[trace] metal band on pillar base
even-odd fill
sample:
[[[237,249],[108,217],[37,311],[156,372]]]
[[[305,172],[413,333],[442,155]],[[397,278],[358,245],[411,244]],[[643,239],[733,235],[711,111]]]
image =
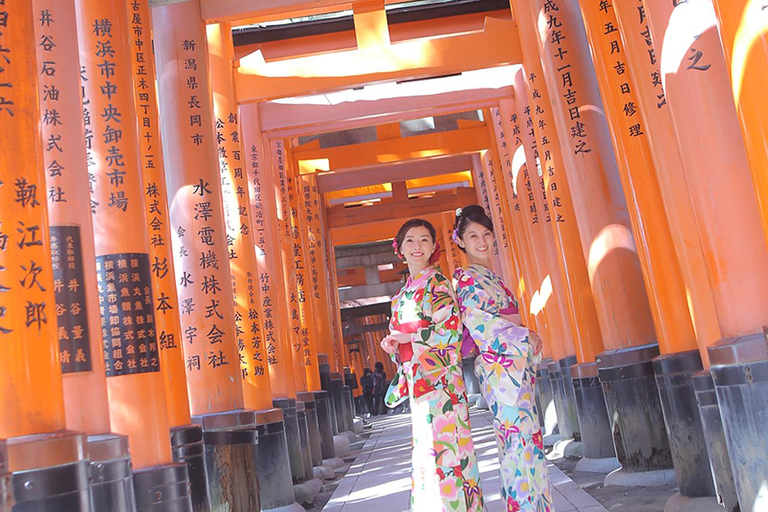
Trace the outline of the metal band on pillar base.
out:
[[[741,337],[724,339],[708,348],[712,373],[725,432],[728,449],[732,466],[738,500],[742,511],[768,510],[768,495],[765,491],[765,484],[768,479],[768,449],[765,443],[765,427],[768,422],[768,337],[761,333]]]
[[[320,436],[322,459],[327,460],[335,458],[336,454],[333,439],[332,415],[331,410],[332,406],[329,397],[328,391],[316,391],[312,393],[315,399]]]
[[[134,512],[136,507],[131,462],[127,436],[112,434],[88,436],[88,451],[90,462],[91,494],[92,492],[94,510],[110,512]]]
[[[536,376],[535,397],[540,423],[546,444],[551,446],[553,436],[558,436],[557,414],[554,396],[553,384],[551,380],[548,365],[552,361],[546,358],[539,363]]]
[[[262,511],[270,511],[274,510],[303,512],[304,508],[296,502],[294,493],[285,427],[282,409],[264,409],[256,412],[256,421],[259,438],[257,450],[257,464],[260,498]]]
[[[302,402],[305,407],[307,421],[309,433],[311,461],[313,467],[321,466],[323,457],[321,437],[318,416],[317,405],[314,392],[301,392],[297,394],[297,402]]]
[[[327,355],[323,354],[318,354],[318,363],[322,389],[327,392],[327,397],[329,404],[329,417],[331,424],[332,432],[332,436],[338,434],[340,430],[335,411],[336,411],[336,406],[331,388],[331,373]]]
[[[714,382],[710,371],[706,370],[692,376],[692,380],[695,391],[706,443],[708,457],[718,503],[728,512],[739,512],[739,506],[728,449]]]
[[[296,400],[289,398],[280,398],[272,400],[274,407],[281,409],[283,413],[288,450],[292,479],[294,484],[298,484],[304,481],[307,477],[304,466],[303,457],[296,405]]]
[[[205,450],[202,427],[198,425],[186,425],[177,427],[171,428],[171,444],[173,460],[178,463],[187,464],[193,512],[210,512],[211,508],[208,483],[208,477],[205,465]]]
[[[579,471],[609,472],[620,467],[613,443],[613,438],[602,387],[599,381],[597,363],[585,363],[571,366],[570,372],[574,388],[576,409],[580,426],[583,451],[583,457],[576,466]]]
[[[12,438],[7,441],[8,455],[8,469],[12,474],[13,493],[15,501],[14,512],[58,512],[62,511],[87,512],[94,510],[91,503],[88,463],[86,456],[86,438],[84,434],[68,431],[60,431],[55,433],[24,436]]]
[[[189,491],[189,480],[187,466],[183,464],[172,463],[165,465],[147,468],[136,471],[133,476],[134,482],[137,512],[191,512],[193,507]]]
[[[12,476],[8,471],[7,445],[5,440],[0,440],[0,512],[11,512],[11,509],[14,504],[13,500],[12,485]]]
[[[259,492],[256,461],[258,438],[255,414],[252,410],[237,410],[224,412],[193,416],[192,420],[202,426],[205,449],[205,462],[208,479],[211,508],[215,511],[223,510],[229,512],[248,512],[259,509]]]
[[[305,405],[303,401],[296,401],[296,406],[300,440],[305,478],[309,479],[313,478],[312,454],[310,445],[309,430]]]
[[[622,470],[610,474],[605,481],[605,485],[643,486],[648,487],[664,486],[675,481],[672,466],[672,457],[664,425],[664,420],[654,375],[652,359],[659,355],[658,345],[643,345],[607,351],[598,355],[597,363],[609,416],[617,458],[622,465]]]
[[[576,355],[570,355],[558,360],[563,385],[566,409],[573,434],[574,440],[581,442],[581,432],[578,415],[576,409],[576,403],[573,380],[572,378],[571,367],[577,363]]]
[[[700,353],[696,350],[661,355],[653,360],[653,366],[662,408],[674,467],[680,494],[688,498],[714,497],[714,486],[710,469],[705,438],[692,380],[692,376],[703,369]]]
[[[557,413],[557,421],[559,433],[562,440],[568,439],[572,439],[574,435],[573,429],[567,409],[566,396],[563,382],[561,369],[558,361],[552,361],[547,364],[547,368],[549,373],[549,379],[552,385],[553,399]]]

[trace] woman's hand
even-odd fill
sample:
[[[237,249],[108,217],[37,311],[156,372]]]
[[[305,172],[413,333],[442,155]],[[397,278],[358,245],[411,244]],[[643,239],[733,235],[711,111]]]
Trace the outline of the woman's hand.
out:
[[[403,333],[398,331],[393,331],[381,341],[381,346],[383,350],[389,354],[394,354],[397,350],[399,345],[403,343],[407,343],[411,341],[411,335],[407,333]]]
[[[533,331],[529,331],[529,342],[534,350],[534,355],[537,355],[541,353],[543,342],[539,335]]]

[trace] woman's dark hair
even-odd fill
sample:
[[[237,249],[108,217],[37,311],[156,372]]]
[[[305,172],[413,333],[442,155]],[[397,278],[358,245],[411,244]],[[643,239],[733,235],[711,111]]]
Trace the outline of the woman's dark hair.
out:
[[[469,224],[473,222],[483,226],[492,232],[494,231],[492,221],[486,213],[483,207],[476,205],[469,205],[457,211],[454,223],[454,233],[457,238],[462,238]],[[459,245],[459,249],[466,252],[465,248],[464,248]]]
[[[429,221],[422,219],[417,218],[409,220],[402,225],[395,236],[393,245],[397,254],[401,256],[400,248],[407,233],[411,228],[418,227],[425,227],[428,231],[434,244],[436,241],[436,231],[433,225]]]

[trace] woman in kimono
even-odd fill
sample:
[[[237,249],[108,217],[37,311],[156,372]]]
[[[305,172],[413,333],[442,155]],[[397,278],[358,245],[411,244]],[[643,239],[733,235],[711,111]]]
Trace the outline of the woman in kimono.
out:
[[[439,256],[434,227],[425,220],[411,219],[399,229],[393,244],[397,255],[406,260],[410,275],[402,289],[393,299],[389,335],[380,343],[398,365],[398,374],[389,389],[386,400],[388,407],[393,407],[410,398],[413,434],[411,510],[418,512],[484,511],[473,441],[470,434],[469,414],[460,358],[461,325],[454,294],[449,280],[433,265]]]
[[[540,358],[541,341],[536,334],[522,326],[515,299],[500,277],[491,270],[491,257],[494,247],[493,224],[482,208],[476,204],[456,211],[453,238],[462,251],[467,253],[470,264],[454,271],[454,283],[466,336],[462,352],[466,352],[466,340],[474,344],[479,354],[475,363],[475,372],[480,382],[481,392],[494,416],[494,428],[499,449],[501,496],[508,512],[553,512],[553,508],[542,438],[534,397],[535,368]]]

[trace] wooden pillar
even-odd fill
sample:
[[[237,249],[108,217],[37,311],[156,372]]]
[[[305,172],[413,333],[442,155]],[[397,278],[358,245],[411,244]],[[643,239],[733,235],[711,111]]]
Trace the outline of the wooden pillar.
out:
[[[234,53],[232,40],[231,27],[228,23],[207,25],[207,36],[218,155],[228,247],[228,261],[231,274],[236,339],[240,361],[240,370],[245,406],[250,409],[261,410],[272,408],[272,392],[265,358],[259,312],[260,298],[253,230],[251,219],[249,190],[246,172],[247,159],[242,146],[233,76]]]
[[[452,235],[454,227],[455,216],[455,212],[445,212],[441,214],[442,221],[441,224],[441,232],[445,241],[445,245],[444,249],[446,254],[448,267],[446,270],[451,273],[447,276],[451,278],[456,270],[462,267],[460,256],[460,250],[456,243],[452,239]]]
[[[162,107],[161,124],[167,173],[166,180],[170,202],[170,216],[173,233],[173,249],[180,308],[180,315],[191,411],[194,416],[231,411],[244,408],[243,391],[237,350],[230,271],[227,265],[228,255],[217,154],[205,27],[197,1],[191,1],[152,8],[157,68],[162,70],[158,78],[158,90]]]
[[[713,0],[719,21],[720,33],[730,76],[731,92],[739,119],[749,161],[763,225],[764,234],[768,239],[768,153],[765,149],[768,138],[768,105],[764,96],[764,86],[768,81],[768,8],[765,3],[758,2]]]
[[[248,159],[247,166],[257,265],[258,282],[261,300],[259,308],[263,324],[262,331],[262,339],[264,344],[266,367],[269,375],[273,398],[292,398],[296,396],[296,392],[293,374],[294,369],[284,330],[287,322],[282,316],[280,302],[282,298],[278,288],[282,286],[282,265],[277,242],[277,223],[275,217],[276,210],[270,147],[261,130],[257,104],[249,104],[240,107],[243,143]]]
[[[95,244],[97,279],[99,288],[105,363],[112,429],[129,436],[133,466],[140,469],[171,462],[168,416],[165,393],[165,382],[161,373],[151,276],[150,244],[143,195],[136,111],[133,94],[127,11],[125,3],[117,0],[96,3],[77,0],[77,21],[84,96],[84,118],[88,164],[91,181],[91,200]]]
[[[41,138],[40,129],[41,119],[37,83],[35,47],[38,42],[34,29],[36,21],[31,2],[4,2],[0,9],[0,45],[4,50],[0,72],[0,130],[0,202],[3,206],[0,228],[0,402],[3,412],[0,422],[0,438],[9,438],[31,434],[50,433],[65,428],[65,411],[55,308],[56,301],[51,263],[51,246],[49,237],[43,150],[47,145]],[[10,460],[10,470],[15,462]]]
[[[540,51],[546,83],[555,100],[554,109],[556,124],[561,137],[562,152],[568,174],[582,245],[606,349],[615,349],[653,343],[655,336],[641,270],[637,257],[625,201],[623,196],[607,127],[577,5],[559,0],[534,0],[526,12],[520,8],[523,2],[516,3],[518,16],[538,27],[533,40],[527,39],[522,44],[536,44]]]
[[[647,19],[639,15],[644,9],[643,0],[634,0],[629,2],[615,2],[613,6],[621,32],[626,69],[633,80],[633,91],[637,94],[638,110],[645,127],[644,132],[649,144],[656,170],[656,174],[672,235],[672,240],[687,291],[687,304],[704,366],[708,367],[708,356],[706,348],[721,337],[700,238],[683,169],[683,163],[664,90],[660,68],[661,55],[660,46],[652,39]]]
[[[332,332],[332,338],[335,352],[334,359],[336,366],[336,371],[340,372],[343,367],[347,365],[348,354],[343,342],[340,314],[340,303],[338,291],[338,281],[335,262],[335,252],[332,235],[325,228],[325,219],[323,215],[321,219],[323,223],[321,226],[322,232],[326,233],[325,246],[327,271],[330,279],[329,280],[330,285],[328,289],[330,300]]]
[[[602,6],[591,0],[579,0],[603,102],[617,160],[617,165],[628,207],[632,229],[650,303],[660,350],[664,353],[681,352],[698,348],[688,307],[686,292],[665,210],[659,206],[664,204],[647,135],[649,128],[642,119],[635,83],[626,68],[628,64],[613,5]]]
[[[54,141],[58,143],[45,145],[42,164],[45,170],[45,186],[40,188],[40,201],[47,197],[55,302],[50,304],[51,320],[56,327],[63,378],[67,429],[94,434],[110,432],[109,410],[102,348],[101,325],[95,267],[92,263],[95,259],[83,125],[75,10],[74,0],[55,1],[37,0],[33,2],[35,18],[35,36],[38,41],[37,48],[38,85],[41,104],[43,141]],[[18,225],[19,233],[33,240],[42,240],[44,232]]]
[[[487,175],[487,161],[484,162],[482,154],[472,154],[472,161],[473,167],[472,172],[479,203],[494,222],[494,225],[500,225],[501,221],[497,221],[499,210],[495,209],[493,204],[489,179]],[[494,253],[492,257],[492,262],[493,268],[496,272],[504,277],[505,272],[502,263],[502,257],[500,247],[499,249],[500,240],[496,238],[494,246]],[[522,290],[517,291],[522,295]]]
[[[156,323],[160,353],[161,370],[164,374],[169,420],[171,427],[183,426],[191,423],[181,328],[178,295],[176,289],[176,275],[173,263],[172,240],[168,201],[157,100],[151,16],[148,0],[131,0],[129,7],[130,28],[129,33],[131,47],[134,95],[138,115],[139,137],[139,158],[142,168],[146,213],[149,224],[153,296],[155,301]]]

